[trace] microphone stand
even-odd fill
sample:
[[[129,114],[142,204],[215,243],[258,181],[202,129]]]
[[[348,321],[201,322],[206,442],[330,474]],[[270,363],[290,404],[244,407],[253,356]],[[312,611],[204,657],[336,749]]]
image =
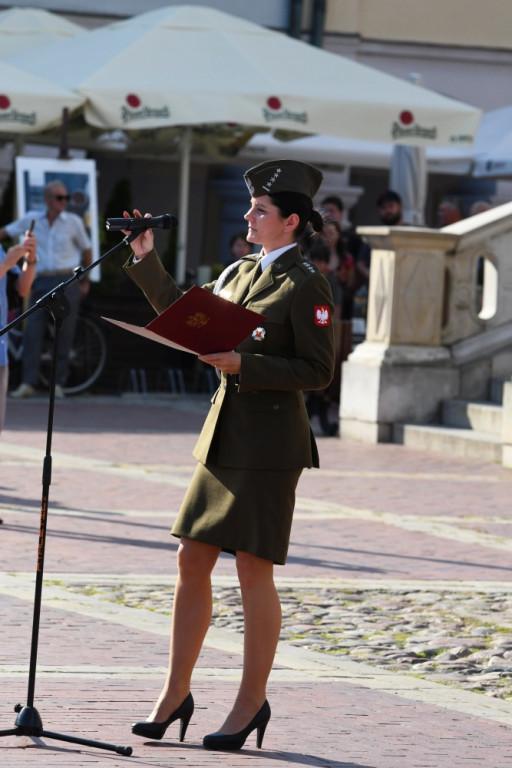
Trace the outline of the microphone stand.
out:
[[[132,754],[132,747],[120,746],[54,732],[44,729],[40,715],[34,704],[36,669],[42,593],[49,494],[51,481],[52,459],[51,452],[55,396],[56,374],[60,332],[65,318],[69,313],[70,305],[65,293],[66,287],[76,280],[80,280],[84,275],[122,247],[130,244],[146,227],[133,230],[119,243],[85,268],[77,267],[71,277],[52,289],[27,310],[0,331],[0,336],[19,323],[35,311],[45,308],[53,318],[55,332],[53,345],[47,430],[46,451],[43,464],[42,483],[42,497],[37,558],[31,648],[27,700],[26,705],[16,704],[13,710],[18,713],[14,727],[0,731],[0,737],[12,735],[44,737],[111,751],[127,756]]]

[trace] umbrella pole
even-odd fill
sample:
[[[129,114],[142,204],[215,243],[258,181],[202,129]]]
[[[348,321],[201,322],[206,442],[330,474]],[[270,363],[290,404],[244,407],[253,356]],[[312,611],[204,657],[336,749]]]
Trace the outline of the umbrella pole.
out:
[[[60,138],[59,159],[69,159],[68,137],[69,119],[69,110],[65,107],[62,112],[62,121]]]
[[[180,151],[180,181],[179,204],[179,212],[181,224],[178,230],[176,273],[176,283],[181,284],[185,283],[188,218],[188,210],[190,186],[190,171],[192,139],[192,132],[190,127],[185,127],[182,137]]]

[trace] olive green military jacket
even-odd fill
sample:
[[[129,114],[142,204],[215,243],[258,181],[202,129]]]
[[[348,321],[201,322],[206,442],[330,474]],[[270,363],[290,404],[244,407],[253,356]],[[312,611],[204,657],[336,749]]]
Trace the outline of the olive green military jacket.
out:
[[[222,374],[219,387],[212,399],[212,405],[195,448],[194,457],[201,463],[213,462],[221,466],[242,467],[258,469],[290,469],[318,466],[318,451],[304,404],[303,390],[325,389],[331,381],[334,370],[334,337],[332,321],[333,305],[330,285],[313,264],[304,258],[297,246],[280,255],[250,287],[257,263],[257,256],[248,256],[227,276],[219,295],[266,316],[260,326],[235,349],[241,356],[241,373],[236,376]],[[181,296],[182,292],[165,269],[154,251],[136,264],[127,263],[124,268],[144,293],[156,311],[160,313]],[[208,290],[214,290],[215,282],[203,286]]]

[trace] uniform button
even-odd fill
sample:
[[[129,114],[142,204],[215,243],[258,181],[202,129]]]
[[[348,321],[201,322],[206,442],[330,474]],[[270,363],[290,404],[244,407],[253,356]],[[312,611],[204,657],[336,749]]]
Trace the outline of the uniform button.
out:
[[[283,265],[279,262],[276,262],[275,265],[276,268],[280,269],[282,266]]]
[[[275,411],[279,410],[280,407],[279,404],[273,404],[272,408],[273,408],[274,412]]]

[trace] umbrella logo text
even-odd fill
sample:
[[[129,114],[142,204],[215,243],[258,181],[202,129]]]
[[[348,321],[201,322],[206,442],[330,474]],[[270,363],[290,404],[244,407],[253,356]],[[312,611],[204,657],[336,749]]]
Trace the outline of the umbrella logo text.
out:
[[[298,112],[294,112],[284,107],[283,106],[281,100],[276,96],[270,96],[267,100],[266,104],[263,108],[263,115],[266,121],[271,122],[277,120],[289,120],[304,124],[308,122],[308,115],[306,111]]]
[[[168,119],[170,115],[169,107],[165,106],[159,108],[155,108],[142,105],[142,101],[138,95],[131,93],[126,96],[125,103],[121,108],[121,117],[124,123],[128,123],[136,120],[153,119]]]
[[[393,122],[391,130],[391,137],[395,140],[402,138],[420,138],[435,141],[437,137],[437,129],[435,126],[429,127],[422,126],[416,123],[413,113],[408,110],[403,110],[400,114],[397,120]]]
[[[19,123],[32,126],[36,125],[37,117],[36,112],[27,113],[21,112],[16,109],[11,109],[11,102],[8,96],[4,94],[0,94],[0,122],[10,122]]]

